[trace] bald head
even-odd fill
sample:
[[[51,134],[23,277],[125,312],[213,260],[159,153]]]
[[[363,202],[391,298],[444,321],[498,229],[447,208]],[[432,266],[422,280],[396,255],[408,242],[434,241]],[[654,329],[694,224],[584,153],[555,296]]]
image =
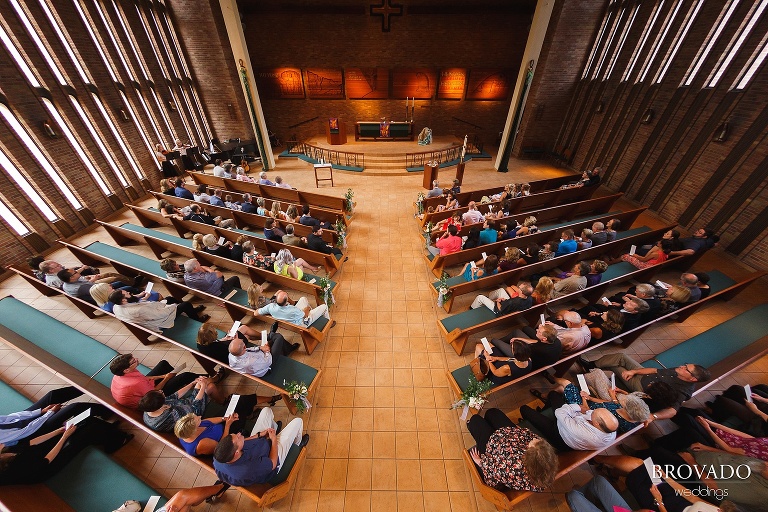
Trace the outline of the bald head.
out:
[[[568,311],[563,314],[563,320],[569,324],[580,325],[582,320],[578,312],[572,311]]]
[[[603,432],[608,433],[614,432],[618,429],[619,425],[617,418],[609,411],[606,409],[600,408],[592,411],[591,420],[592,424]]]
[[[245,351],[246,347],[243,341],[239,338],[234,338],[229,345],[229,353],[234,356],[241,356]]]
[[[275,297],[276,303],[280,306],[284,306],[287,304],[288,300],[288,294],[281,290],[276,293]]]

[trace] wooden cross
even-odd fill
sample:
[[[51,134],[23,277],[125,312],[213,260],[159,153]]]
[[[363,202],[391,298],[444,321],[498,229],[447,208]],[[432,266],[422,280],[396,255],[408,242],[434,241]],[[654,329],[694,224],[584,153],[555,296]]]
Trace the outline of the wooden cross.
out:
[[[370,5],[370,16],[382,16],[382,32],[390,32],[390,16],[402,16],[403,12],[403,4],[391,4],[392,0],[382,0],[381,5]]]

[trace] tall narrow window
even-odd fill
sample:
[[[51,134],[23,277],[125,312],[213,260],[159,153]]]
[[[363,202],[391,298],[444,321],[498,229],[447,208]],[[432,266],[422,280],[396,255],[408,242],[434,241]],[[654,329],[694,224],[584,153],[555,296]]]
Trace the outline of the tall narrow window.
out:
[[[64,77],[59,68],[60,66],[54,61],[48,50],[44,45],[38,34],[39,30],[33,26],[26,12],[16,0],[9,0],[12,6],[16,12],[27,32],[27,34],[33,41],[38,48],[44,59],[48,65],[49,69],[53,74],[61,85],[68,85],[68,80]]]
[[[632,10],[629,21],[624,28],[618,44],[607,67],[606,72],[603,77],[604,80],[610,78],[615,65],[622,51],[624,44],[636,18],[639,9],[639,5],[635,5]]]
[[[609,9],[604,17],[597,37],[594,44],[588,61],[585,67],[582,75],[582,79],[586,78],[589,76],[592,65],[595,61],[596,58],[603,43],[603,39],[610,20],[614,13]]]
[[[703,64],[706,60],[722,32],[725,28],[741,0],[729,0],[727,4],[723,7],[717,21],[716,21],[706,39],[706,44],[699,52],[685,76],[682,85],[689,86],[695,78]]]
[[[142,170],[137,165],[133,154],[124,142],[122,137],[112,119],[105,109],[101,100],[97,94],[92,92],[91,95],[95,103],[114,138],[130,165],[137,177],[141,180],[146,177]],[[146,140],[149,151],[152,152],[152,148]]]
[[[40,6],[48,19],[50,25],[53,29],[71,60],[82,80],[86,83],[92,83],[93,81],[87,71],[81,63],[79,58],[75,54],[71,43],[65,36],[60,27],[63,23],[55,17],[48,2],[50,0],[39,0]]]
[[[152,158],[159,170],[160,165],[155,156],[154,146],[149,140],[143,127],[138,121],[138,117],[131,103],[123,91],[119,89],[119,93],[123,101],[123,104],[128,111],[130,118],[134,120],[137,128],[137,131],[151,154],[152,154]],[[158,139],[158,142],[162,144],[162,139]]]
[[[124,56],[125,52],[122,46],[115,37],[115,29],[110,20],[104,14],[101,4],[98,0],[94,0],[93,3],[97,11],[102,22],[106,28],[106,32],[110,39],[122,64],[130,79],[135,82],[137,81],[136,75],[131,65]]]
[[[118,20],[127,39],[135,58],[138,62],[145,80],[150,80],[151,76],[149,72],[145,61],[142,54],[137,49],[137,44],[132,32],[129,28],[129,24],[121,5],[118,4],[113,0],[112,4],[117,14]]]
[[[0,201],[0,217],[20,236],[25,236],[29,234],[30,230],[26,226],[6,205],[3,201]]]
[[[746,39],[751,33],[754,26],[760,18],[768,5],[768,0],[761,0],[758,4],[754,5],[747,17],[746,24],[742,24],[740,29],[731,41],[726,51],[721,57],[721,59],[712,75],[710,77],[707,84],[708,87],[715,87],[735,56],[738,54]]]
[[[677,0],[671,12],[665,20],[660,33],[657,37],[654,43],[652,52],[648,57],[644,64],[637,82],[643,82],[647,74],[650,70],[651,66],[659,51],[676,16],[683,4],[683,0]]]
[[[662,0],[657,4],[655,5],[651,16],[645,26],[640,39],[633,52],[630,62],[625,71],[622,77],[622,82],[628,80],[632,74],[634,67],[638,61],[644,50],[646,42],[647,42],[664,4],[664,0]]]
[[[73,0],[73,3],[80,16],[82,21],[94,44],[114,83],[121,83],[117,76],[115,67],[108,55],[106,54],[103,42],[97,36],[92,27],[93,22],[86,14],[79,0]]]
[[[161,56],[155,40],[151,33],[147,18],[139,5],[135,5],[136,10],[150,44],[150,46],[161,69],[163,75],[166,79],[171,80],[171,78],[169,74],[164,61]]]
[[[112,193],[104,179],[92,163],[92,159],[85,153],[80,142],[73,133],[67,121],[61,116],[53,103],[48,98],[42,97],[43,104],[48,112],[57,124],[72,147],[101,190],[106,195],[111,195]]]
[[[766,34],[752,57],[732,88],[739,90],[744,89],[757,71],[762,65],[768,55],[768,34]]]
[[[0,150],[0,166],[5,172],[34,204],[48,221],[53,222],[60,217],[49,207],[48,203],[31,184],[27,178],[19,171],[17,167],[8,157],[4,151]]]
[[[618,16],[614,22],[609,35],[602,49],[598,64],[595,67],[592,77],[594,79],[598,77],[602,68],[604,62],[609,52],[611,46],[623,19],[626,9],[622,8],[619,12]]]
[[[9,108],[4,104],[0,102],[0,113],[18,138],[37,162],[39,166],[43,169],[62,194],[75,209],[79,210],[83,208],[82,204],[72,191],[74,186],[65,182],[56,170],[51,165],[48,158],[42,153],[36,141],[34,141]]]
[[[9,35],[4,25],[0,22],[0,40],[15,62],[30,85],[35,88],[40,88],[42,86],[36,75],[29,66],[26,61],[21,55]]]
[[[655,81],[657,84],[661,83],[670,65],[686,36],[689,30],[693,24],[700,9],[704,5],[704,0],[698,0],[691,8],[688,13],[681,31],[679,31],[675,39],[675,43],[671,50],[666,56]]]

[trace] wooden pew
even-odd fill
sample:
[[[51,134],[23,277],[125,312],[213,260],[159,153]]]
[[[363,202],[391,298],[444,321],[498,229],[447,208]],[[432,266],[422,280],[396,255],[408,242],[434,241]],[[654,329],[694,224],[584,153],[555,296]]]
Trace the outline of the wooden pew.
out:
[[[691,361],[691,357],[698,362],[707,345],[717,345],[717,349],[702,360],[702,364],[710,371],[712,378],[694,391],[693,396],[768,353],[768,304],[762,304],[669,349],[643,364],[647,367],[674,367]],[[500,510],[511,510],[515,505],[531,495],[532,491],[500,491],[485,484],[467,449],[462,454],[475,484],[483,496]],[[558,454],[559,464],[558,479],[607,449],[622,443],[625,439],[643,428],[642,424],[631,431],[621,435],[609,446],[601,450],[563,452]],[[730,335],[737,331],[740,335],[733,343]],[[730,339],[728,344],[719,343],[725,335]],[[668,365],[660,364],[661,359],[668,361]],[[696,355],[691,356],[692,349]]]
[[[164,199],[170,204],[178,208],[182,208],[194,204],[196,204],[208,211],[213,216],[219,216],[225,219],[233,219],[237,228],[242,229],[252,228],[263,229],[267,218],[260,215],[233,210],[223,207],[212,206],[205,203],[200,203],[186,199],[173,196],[169,196],[156,192],[149,192],[159,200]],[[338,233],[332,229],[324,229],[322,237],[327,243],[336,244],[338,237]],[[284,228],[288,223],[284,221],[278,221],[277,223],[280,227]],[[305,235],[296,235],[299,236],[307,236]]]
[[[462,250],[446,255],[434,255],[430,253],[427,257],[431,270],[436,276],[440,277],[445,268],[480,260],[484,252],[488,255],[495,254],[502,258],[507,247],[515,247],[523,249],[532,244],[536,244],[541,246],[545,243],[554,239],[560,239],[561,232],[567,229],[571,229],[576,233],[580,233],[583,229],[591,227],[597,221],[603,222],[615,218],[620,220],[626,231],[632,226],[641,213],[645,211],[644,207],[625,212],[608,214],[601,216],[591,216],[587,219],[576,219],[572,222],[562,223],[548,227],[543,226],[539,232],[532,234],[487,244],[474,248]]]
[[[202,459],[188,455],[180,446],[177,439],[171,434],[155,432],[144,425],[141,413],[116,404],[110,393],[111,373],[105,369],[118,352],[12,297],[0,298],[0,316],[4,319],[0,324],[0,333],[9,344],[38,363],[86,393],[92,398],[113,410],[136,427],[159,440],[178,454],[192,461],[215,476],[211,458]],[[303,463],[306,452],[305,447],[293,446],[288,456],[280,473],[274,483],[262,484],[246,487],[237,487],[241,492],[256,502],[257,506],[265,506],[286,496],[293,484]],[[66,345],[58,342],[62,339],[67,339]],[[140,367],[145,372],[149,370],[145,367]]]
[[[229,241],[236,242],[240,236],[246,236],[254,245],[258,252],[269,254],[278,252],[282,249],[287,249],[297,258],[302,258],[309,263],[316,266],[322,266],[327,271],[329,277],[333,276],[341,267],[341,259],[333,254],[327,254],[300,247],[292,246],[278,242],[267,240],[263,235],[256,232],[237,229],[224,229],[210,225],[193,221],[184,221],[174,217],[163,217],[159,212],[141,208],[131,205],[127,205],[134,214],[142,226],[149,228],[164,226],[173,227],[181,238],[185,238],[189,233],[212,234],[218,239],[222,237]]]

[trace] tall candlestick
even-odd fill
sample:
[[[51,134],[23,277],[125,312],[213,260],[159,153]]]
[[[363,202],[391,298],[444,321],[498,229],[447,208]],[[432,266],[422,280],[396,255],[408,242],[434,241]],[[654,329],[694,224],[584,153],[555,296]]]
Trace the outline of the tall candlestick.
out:
[[[406,108],[408,107],[409,99],[410,98],[406,97]]]

